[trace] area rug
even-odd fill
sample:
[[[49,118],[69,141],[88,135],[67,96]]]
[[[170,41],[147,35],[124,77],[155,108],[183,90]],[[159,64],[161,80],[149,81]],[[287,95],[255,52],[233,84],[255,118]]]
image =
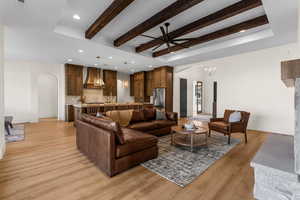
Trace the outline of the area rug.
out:
[[[232,138],[230,146],[227,144],[228,138],[222,135],[217,135],[213,134],[209,139],[209,143],[208,147],[200,147],[191,152],[187,148],[183,147],[175,146],[177,147],[171,145],[171,137],[170,135],[159,138],[158,147],[159,145],[159,155],[156,159],[150,160],[142,164],[142,166],[176,184],[182,187],[186,186],[192,182],[219,159],[221,158],[235,146],[240,143],[240,139]]]
[[[5,135],[6,143],[12,142],[21,141],[25,139],[25,126],[22,124],[16,124],[18,125],[14,125],[12,129],[10,129],[10,135],[5,131],[6,134]]]

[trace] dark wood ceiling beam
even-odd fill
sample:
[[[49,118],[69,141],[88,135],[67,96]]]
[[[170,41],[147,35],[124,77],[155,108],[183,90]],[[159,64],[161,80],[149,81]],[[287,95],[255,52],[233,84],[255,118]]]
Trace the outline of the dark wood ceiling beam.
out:
[[[183,47],[190,47],[204,43],[210,41],[224,37],[237,33],[243,30],[246,30],[264,25],[269,23],[268,19],[266,15],[265,15],[237,24],[232,26],[212,33],[195,38],[194,39],[187,42],[181,43],[181,45],[179,46],[174,46],[169,49],[165,49],[152,53],[153,57],[157,57],[161,56],[177,51],[184,49],[186,49]]]
[[[123,35],[114,41],[114,46],[118,47],[131,40],[141,34],[160,24],[165,21],[173,17],[190,8],[200,3],[205,0],[178,0],[162,10],[147,20],[133,28]]]
[[[91,39],[101,30],[109,23],[119,14],[133,2],[135,0],[114,0],[112,3],[100,16],[88,29],[85,34],[86,39]]]
[[[216,12],[205,17],[195,21],[176,30],[169,33],[169,37],[173,39],[174,38],[180,37],[187,34],[208,26],[221,21],[239,14],[251,9],[261,6],[262,4],[261,0],[243,0],[241,1],[236,3],[223,9]],[[136,52],[139,53],[156,46],[163,44],[162,40],[164,39],[161,36],[160,38],[153,40],[136,47]]]

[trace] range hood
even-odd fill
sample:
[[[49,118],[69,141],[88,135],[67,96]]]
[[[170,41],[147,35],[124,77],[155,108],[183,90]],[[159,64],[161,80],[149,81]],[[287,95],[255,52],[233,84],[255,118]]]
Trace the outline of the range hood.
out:
[[[90,67],[88,67],[87,70],[86,78],[84,84],[84,88],[89,89],[103,89],[104,87],[104,83],[101,74],[102,74],[102,70],[98,68]]]

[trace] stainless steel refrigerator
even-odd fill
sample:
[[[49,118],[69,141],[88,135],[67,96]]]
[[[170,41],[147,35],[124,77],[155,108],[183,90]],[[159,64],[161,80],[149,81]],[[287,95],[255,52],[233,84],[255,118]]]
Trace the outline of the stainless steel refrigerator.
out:
[[[153,103],[155,107],[161,108],[165,108],[165,88],[157,88],[153,90]]]

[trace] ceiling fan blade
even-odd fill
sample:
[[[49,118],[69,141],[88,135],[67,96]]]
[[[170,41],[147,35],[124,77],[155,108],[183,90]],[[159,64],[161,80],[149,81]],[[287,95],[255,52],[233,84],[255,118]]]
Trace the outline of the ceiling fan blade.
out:
[[[172,41],[170,43],[175,45],[178,46],[179,46],[183,48],[189,48],[189,47],[176,42]]]
[[[165,42],[165,41],[160,38],[156,38],[151,36],[143,35],[143,34],[139,36],[141,36],[146,37],[152,39],[157,39],[162,41]]]
[[[180,39],[174,39],[171,41],[188,41],[196,39],[194,38],[184,38]]]
[[[153,51],[157,50],[159,48],[163,45],[165,45],[163,44],[165,43],[161,44],[151,50]]]

